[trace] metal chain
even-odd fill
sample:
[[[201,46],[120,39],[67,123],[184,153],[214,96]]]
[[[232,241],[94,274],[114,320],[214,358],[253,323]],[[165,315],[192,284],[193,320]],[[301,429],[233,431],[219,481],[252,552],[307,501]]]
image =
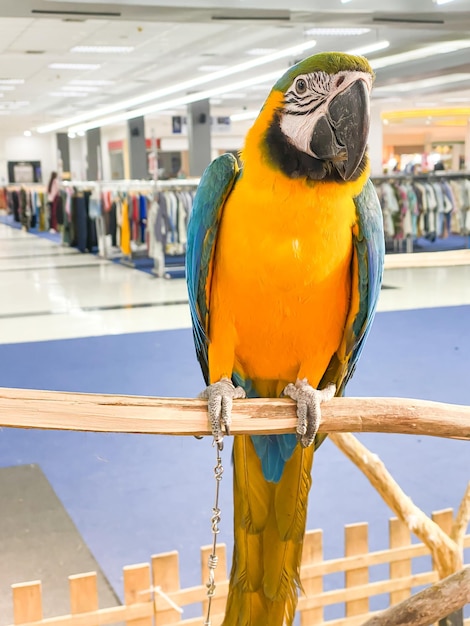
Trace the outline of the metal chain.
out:
[[[215,577],[215,572],[218,562],[218,557],[216,553],[217,541],[217,536],[220,530],[219,525],[221,518],[221,511],[218,505],[219,501],[219,493],[220,483],[224,471],[221,456],[221,450],[223,446],[222,442],[217,442],[214,440],[213,444],[216,448],[216,464],[214,468],[214,477],[216,482],[215,497],[215,503],[212,510],[211,527],[213,537],[212,552],[209,556],[208,560],[209,578],[207,584],[206,582],[208,602],[206,618],[204,622],[204,626],[211,626],[211,621],[210,617],[212,600],[216,590]]]

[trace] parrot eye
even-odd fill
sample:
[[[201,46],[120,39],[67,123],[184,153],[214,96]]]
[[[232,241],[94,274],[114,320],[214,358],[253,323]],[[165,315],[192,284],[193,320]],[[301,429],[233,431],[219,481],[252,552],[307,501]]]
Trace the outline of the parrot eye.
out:
[[[307,89],[307,84],[305,80],[301,78],[300,78],[296,81],[295,85],[295,89],[297,93],[297,94],[301,95],[305,93]]]

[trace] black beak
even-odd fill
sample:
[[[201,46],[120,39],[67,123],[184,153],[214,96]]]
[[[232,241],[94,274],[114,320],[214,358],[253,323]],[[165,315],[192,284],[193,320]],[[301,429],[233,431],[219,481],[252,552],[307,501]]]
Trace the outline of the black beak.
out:
[[[361,162],[365,153],[369,130],[369,95],[367,86],[363,80],[359,79],[331,100],[327,113],[319,119],[315,126],[310,144],[311,151],[318,159],[331,162],[343,180],[350,180],[353,176]]]

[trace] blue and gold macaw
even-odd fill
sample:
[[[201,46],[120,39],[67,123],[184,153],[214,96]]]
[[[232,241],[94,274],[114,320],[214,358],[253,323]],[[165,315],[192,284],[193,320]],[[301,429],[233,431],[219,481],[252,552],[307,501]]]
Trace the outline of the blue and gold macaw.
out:
[[[196,195],[188,231],[187,278],[196,352],[208,387],[203,394],[207,399],[210,424],[217,443],[228,432],[233,398],[289,396],[297,402],[297,434],[234,437],[234,521],[235,543],[224,626],[279,626],[293,622],[300,583],[299,573],[314,450],[324,438],[318,435],[321,402],[342,393],[353,373],[372,322],[381,285],[384,250],[382,216],[375,190],[369,179],[369,164],[366,149],[369,127],[369,95],[374,75],[366,59],[341,53],[323,53],[309,57],[288,70],[274,86],[247,136],[241,155],[242,171],[229,153],[218,158],[205,170]]]

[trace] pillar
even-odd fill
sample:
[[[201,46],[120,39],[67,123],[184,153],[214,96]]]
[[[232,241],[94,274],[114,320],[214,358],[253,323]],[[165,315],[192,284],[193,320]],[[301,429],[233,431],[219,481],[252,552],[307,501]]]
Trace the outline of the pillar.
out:
[[[145,131],[144,116],[139,117],[128,120],[128,148],[130,175],[131,179],[148,179],[149,177],[147,156],[146,149]]]
[[[381,108],[379,104],[374,102],[371,104],[370,119],[370,127],[368,143],[368,150],[371,166],[371,176],[381,175],[383,172],[383,124],[381,116]]]
[[[101,128],[94,128],[96,129],[91,129],[86,132],[87,156],[87,180],[95,181],[100,180],[102,176],[101,157]]]
[[[187,112],[188,122],[189,163],[189,176],[200,177],[211,161],[211,137],[210,114],[210,104],[208,99],[188,104]]]
[[[62,170],[61,175],[67,179],[69,179],[71,170],[71,164],[69,142],[69,138],[67,133],[56,133],[57,149],[60,154],[60,158],[62,162]]]

